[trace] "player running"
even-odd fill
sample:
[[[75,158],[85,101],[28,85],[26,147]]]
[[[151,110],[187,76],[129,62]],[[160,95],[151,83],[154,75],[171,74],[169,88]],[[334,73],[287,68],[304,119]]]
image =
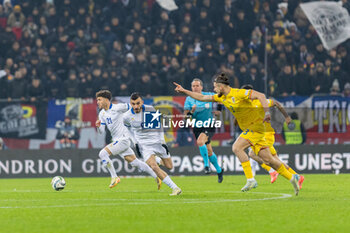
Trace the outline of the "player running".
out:
[[[105,127],[107,127],[111,133],[112,138],[113,142],[106,146],[99,152],[99,156],[103,164],[108,170],[111,176],[111,182],[109,186],[111,188],[115,187],[120,181],[120,179],[117,175],[112,161],[110,158],[111,155],[118,155],[125,159],[130,165],[136,167],[141,171],[146,172],[156,179],[159,189],[161,182],[152,169],[145,163],[136,158],[133,151],[130,147],[130,143],[131,143],[128,132],[126,128],[123,123],[123,114],[130,109],[129,104],[123,103],[116,104],[112,104],[111,101],[112,95],[110,91],[106,90],[102,90],[96,93],[97,105],[101,110],[98,117],[99,118],[96,122],[96,126],[101,134],[105,131]]]
[[[204,128],[204,126],[200,128],[194,127],[193,132],[197,140],[197,144],[199,148],[200,153],[203,158],[204,165],[204,169],[206,174],[210,174],[209,160],[213,164],[217,172],[218,178],[218,182],[222,184],[223,178],[223,169],[219,166],[216,154],[213,151],[211,144],[211,139],[215,132],[215,127]],[[186,99],[184,106],[185,111],[184,112],[185,115],[190,116],[197,121],[202,121],[202,122],[213,119],[213,112],[212,103],[205,102],[199,101],[189,96]],[[204,95],[212,95],[215,93],[209,92],[203,92],[203,83],[199,78],[194,78],[191,84],[191,88],[193,92],[200,93]]]
[[[176,86],[175,90],[190,96],[195,99],[207,102],[219,102],[225,105],[235,117],[237,119],[239,126],[243,132],[236,140],[232,147],[233,151],[239,159],[242,165],[244,173],[247,179],[247,183],[240,191],[247,191],[257,187],[257,183],[253,176],[252,170],[248,156],[244,150],[251,146],[254,152],[254,153],[260,156],[265,163],[275,169],[277,172],[290,181],[293,186],[296,195],[298,195],[299,191],[298,181],[300,177],[299,175],[290,173],[286,168],[281,161],[272,156],[265,138],[265,126],[262,122],[270,121],[271,117],[269,110],[268,103],[264,94],[253,90],[249,90],[232,88],[229,85],[229,81],[225,73],[221,73],[215,77],[214,84],[214,90],[217,94],[211,96],[193,92],[185,89],[180,85],[174,82]],[[257,109],[253,107],[252,100],[256,99],[260,101],[265,113],[263,118]]]
[[[264,122],[265,126],[265,138],[269,146],[272,155],[279,159],[277,152],[273,145],[274,145],[275,139],[275,131],[270,122]],[[268,171],[271,177],[271,183],[275,182],[278,176],[278,173],[272,168],[264,163],[263,164],[263,160],[254,153],[252,149],[249,152],[249,157],[250,157],[260,164],[266,171]],[[269,108],[270,107],[277,107],[281,113],[282,113],[285,118],[286,123],[288,124],[292,121],[290,117],[281,104],[271,99],[267,99]],[[256,100],[253,100],[253,106],[260,110],[262,115],[263,114],[264,114],[260,101]],[[289,172],[293,174],[297,174],[292,168],[285,163],[283,163],[286,168]],[[300,175],[300,180],[299,178],[298,184],[300,189],[302,188],[302,184],[304,181],[304,176]],[[254,88],[250,85],[245,85],[240,88],[248,90],[252,90]]]
[[[153,106],[149,105],[145,105],[141,97],[138,93],[133,93],[130,98],[130,104],[132,108],[124,114],[123,119],[124,124],[128,129],[134,140],[137,144],[140,152],[144,160],[153,170],[160,179],[173,190],[170,196],[180,195],[182,191],[171,179],[168,174],[159,167],[156,161],[156,155],[160,157],[165,167],[169,169],[173,169],[173,164],[169,153],[167,148],[165,144],[164,135],[162,129],[150,129],[144,128],[144,112],[157,112],[153,114],[160,114]]]

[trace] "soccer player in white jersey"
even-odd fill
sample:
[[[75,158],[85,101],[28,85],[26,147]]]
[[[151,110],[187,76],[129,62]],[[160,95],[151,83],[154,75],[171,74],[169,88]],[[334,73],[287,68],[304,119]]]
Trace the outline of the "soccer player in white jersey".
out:
[[[112,95],[110,91],[106,90],[102,90],[96,93],[97,105],[101,110],[98,117],[99,118],[96,122],[96,126],[101,134],[102,134],[107,126],[112,136],[113,142],[106,146],[99,152],[99,156],[104,166],[106,166],[111,176],[111,184],[108,186],[111,188],[115,187],[120,181],[120,179],[117,175],[112,161],[110,158],[111,155],[118,155],[125,159],[130,165],[136,167],[141,171],[146,172],[156,179],[158,185],[158,189],[160,188],[161,180],[157,176],[153,170],[145,163],[136,158],[133,151],[130,147],[131,142],[128,131],[123,123],[123,113],[129,111],[130,105],[126,103],[112,104],[111,101]]]
[[[144,105],[141,96],[137,93],[132,93],[130,100],[131,109],[124,114],[124,125],[128,128],[130,133],[137,144],[141,154],[144,160],[153,170],[161,180],[173,190],[170,195],[173,196],[181,194],[181,190],[171,179],[166,172],[161,169],[158,165],[155,158],[156,155],[160,157],[164,164],[164,166],[171,170],[173,167],[172,161],[165,145],[164,135],[162,129],[149,129],[144,127],[144,112],[156,112],[155,108],[150,105]]]

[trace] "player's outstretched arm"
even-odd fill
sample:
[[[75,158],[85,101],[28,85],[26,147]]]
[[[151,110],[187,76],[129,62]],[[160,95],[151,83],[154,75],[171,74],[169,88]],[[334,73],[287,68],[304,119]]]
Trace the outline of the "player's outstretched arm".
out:
[[[204,95],[200,93],[193,92],[185,89],[179,84],[178,84],[175,82],[172,83],[176,86],[175,91],[179,93],[183,93],[197,100],[204,102],[214,102],[214,100],[212,96],[210,95]]]
[[[285,120],[287,124],[287,125],[291,122],[291,118],[290,117],[286,111],[281,104],[282,103],[277,102],[279,101],[274,101],[274,106],[276,106],[281,113],[282,113],[285,118]]]
[[[265,112],[265,116],[263,122],[269,122],[271,119],[271,115],[270,115],[268,103],[265,95],[264,94],[257,91],[251,90],[251,97],[250,97],[252,100],[257,99],[259,100]]]

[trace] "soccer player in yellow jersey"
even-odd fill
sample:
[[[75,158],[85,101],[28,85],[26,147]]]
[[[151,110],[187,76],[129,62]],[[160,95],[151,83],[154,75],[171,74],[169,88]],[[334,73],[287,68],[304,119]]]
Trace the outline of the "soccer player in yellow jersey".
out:
[[[263,122],[269,122],[271,118],[267,101],[265,95],[259,92],[252,90],[238,89],[230,87],[228,78],[224,72],[215,76],[214,85],[214,90],[217,94],[211,96],[193,92],[185,89],[180,85],[174,82],[176,86],[175,91],[180,92],[200,101],[213,102],[221,102],[234,115],[237,120],[239,126],[243,132],[235,142],[232,147],[232,150],[239,159],[242,165],[244,173],[247,179],[247,183],[240,191],[247,191],[257,187],[257,183],[253,176],[249,158],[245,151],[248,147],[252,147],[254,153],[260,156],[264,163],[274,168],[277,172],[290,181],[293,187],[297,196],[299,192],[299,187],[298,185],[299,175],[290,173],[286,168],[281,161],[273,157],[270,152],[268,144],[265,139],[265,126]],[[265,113],[262,117],[260,112],[254,107],[252,101],[252,100],[257,99],[260,101]]]
[[[272,155],[279,159],[277,153],[277,152],[273,145],[275,141],[275,131],[270,122],[264,122],[265,128],[265,140],[267,141],[270,151]],[[276,181],[278,174],[278,172],[277,172],[269,166],[262,162],[264,161],[254,153],[252,149],[249,152],[249,157],[250,157],[259,163],[264,169],[270,173],[271,177],[271,183],[274,183]],[[269,108],[270,107],[277,107],[281,113],[282,113],[285,118],[286,123],[288,124],[291,122],[291,118],[280,103],[271,99],[267,99]],[[256,100],[253,100],[253,103],[254,107],[258,108],[261,114],[263,115],[264,113],[260,101]],[[287,170],[291,172],[293,174],[297,174],[292,168],[285,163],[283,163]],[[298,183],[300,189],[302,188],[302,184],[304,180],[304,176],[300,176]],[[240,88],[248,90],[249,90],[254,88],[250,85],[244,85]]]

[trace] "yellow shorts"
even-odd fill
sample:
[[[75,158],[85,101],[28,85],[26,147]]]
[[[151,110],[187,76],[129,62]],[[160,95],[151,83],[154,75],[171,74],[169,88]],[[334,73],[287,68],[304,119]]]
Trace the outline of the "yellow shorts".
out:
[[[268,148],[269,146],[266,140],[265,139],[265,133],[262,133],[260,132],[247,129],[248,130],[246,130],[240,134],[240,138],[241,137],[247,140],[251,145],[251,147],[254,153],[257,155],[261,149]]]
[[[274,147],[273,144],[274,146],[275,138],[274,133],[268,132],[269,133],[265,133],[265,139],[272,155],[276,155],[277,153],[277,152]]]

